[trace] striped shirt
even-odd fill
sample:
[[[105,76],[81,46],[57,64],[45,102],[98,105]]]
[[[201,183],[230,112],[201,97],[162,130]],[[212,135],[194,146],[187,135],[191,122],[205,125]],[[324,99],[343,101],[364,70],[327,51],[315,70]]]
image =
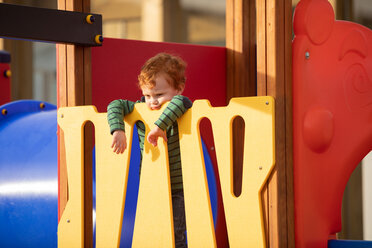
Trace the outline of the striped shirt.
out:
[[[187,97],[180,95],[175,95],[161,114],[159,118],[155,123],[162,130],[167,132],[167,139],[169,164],[170,168],[171,185],[172,191],[183,189],[182,173],[181,166],[181,161],[179,139],[177,119],[181,117],[192,105],[192,103]],[[118,99],[120,100],[115,100],[110,103],[107,108],[107,116],[111,134],[117,130],[124,130],[124,116],[132,112],[136,103],[145,102],[143,97],[141,101],[131,102],[133,101]],[[136,123],[140,144],[141,154],[142,156],[145,137],[145,125],[140,121]]]

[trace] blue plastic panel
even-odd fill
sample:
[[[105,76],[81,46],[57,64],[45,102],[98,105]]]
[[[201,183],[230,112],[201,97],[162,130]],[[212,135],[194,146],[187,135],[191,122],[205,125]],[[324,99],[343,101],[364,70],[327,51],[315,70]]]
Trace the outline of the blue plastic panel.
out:
[[[329,240],[328,243],[328,248],[371,248],[372,246],[372,241],[368,241],[350,240]]]

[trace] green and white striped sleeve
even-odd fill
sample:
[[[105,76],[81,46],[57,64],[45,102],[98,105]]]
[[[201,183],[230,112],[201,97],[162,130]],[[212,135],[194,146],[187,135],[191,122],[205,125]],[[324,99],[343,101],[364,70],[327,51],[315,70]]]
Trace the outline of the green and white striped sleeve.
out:
[[[157,126],[163,130],[166,130],[168,126],[170,126],[179,118],[190,108],[192,107],[192,103],[189,98],[186,97],[181,95],[175,95],[169,103],[165,110],[164,110],[159,118],[155,123]]]
[[[131,102],[133,101],[118,99],[120,100],[115,100],[110,103],[107,108],[107,117],[110,128],[110,131],[111,135],[114,131],[119,130],[123,130],[124,132],[124,116],[132,112],[134,108],[134,104],[138,102]]]

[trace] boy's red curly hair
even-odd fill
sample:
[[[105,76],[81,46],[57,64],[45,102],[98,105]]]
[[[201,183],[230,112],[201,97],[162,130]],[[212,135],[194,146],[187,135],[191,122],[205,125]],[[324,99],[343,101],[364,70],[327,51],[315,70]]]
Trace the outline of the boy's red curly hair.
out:
[[[142,88],[143,86],[151,88],[155,86],[155,82],[156,76],[160,73],[165,73],[168,77],[167,82],[176,89],[179,90],[183,89],[185,84],[186,78],[185,76],[186,62],[177,56],[166,53],[160,53],[146,61],[146,63],[142,66],[141,71],[138,77],[139,88]]]

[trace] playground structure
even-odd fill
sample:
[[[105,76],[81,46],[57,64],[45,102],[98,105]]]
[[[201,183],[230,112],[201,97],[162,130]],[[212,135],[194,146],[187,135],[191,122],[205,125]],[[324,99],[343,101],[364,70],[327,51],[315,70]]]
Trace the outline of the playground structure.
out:
[[[265,240],[261,202],[259,193],[274,164],[273,124],[273,101],[269,96],[256,99],[248,98],[237,98],[232,100],[228,107],[211,108],[205,101],[195,101],[192,110],[187,112],[179,121],[180,142],[183,165],[183,171],[188,243],[190,247],[212,247],[216,246],[209,195],[198,126],[199,121],[205,117],[211,120],[215,141],[220,178],[230,245],[234,247],[242,246],[263,247]],[[105,112],[98,114],[90,107],[75,107],[73,108],[61,108],[58,114],[58,121],[65,134],[68,172],[68,178],[70,183],[69,200],[59,224],[59,247],[83,246],[84,230],[82,220],[84,200],[82,179],[83,165],[82,153],[83,126],[85,122],[90,121],[95,125],[96,148],[96,187],[97,191],[96,204],[96,226],[97,230],[96,247],[118,247],[120,243],[121,221],[123,212],[130,150],[119,156],[110,150],[111,137],[108,129]],[[135,224],[132,247],[172,247],[173,241],[169,172],[163,165],[167,164],[166,147],[163,143],[156,149],[145,142]],[[237,199],[232,193],[231,149],[225,149],[226,144],[231,145],[231,132],[225,132],[226,126],[231,128],[232,119],[237,115],[242,116],[246,124],[245,142],[247,147],[245,155],[245,169],[243,179],[243,192]],[[133,133],[132,128],[137,120],[144,121],[147,131],[158,116],[158,112],[148,110],[143,103],[126,119],[128,135]],[[257,143],[253,137],[260,138],[261,142]]]
[[[291,102],[292,90],[290,81],[291,69],[284,66],[289,64],[279,61],[289,62],[290,38],[288,30],[289,3],[272,1],[259,1],[257,6],[258,12],[264,3],[268,10],[274,5],[275,17],[269,13],[264,17],[269,19],[264,22],[269,24],[262,33],[262,26],[257,27],[257,41],[264,36],[265,44],[257,42],[257,55],[267,54],[274,48],[274,57],[265,56],[266,60],[257,62],[257,93],[275,96],[275,127],[276,167],[268,182],[266,190],[263,194],[263,205],[265,225],[266,244],[270,247],[294,247],[293,231],[296,235],[296,247],[327,247],[329,236],[341,230],[339,210],[345,185],[356,164],[371,148],[370,110],[371,88],[371,31],[359,25],[335,21],[332,9],[326,0],[302,0],[297,7],[294,24],[296,37],[293,44],[293,110],[294,192],[295,199],[291,201]],[[94,94],[103,91],[94,91],[94,84],[90,85],[90,68],[85,66],[83,70],[67,70],[65,66],[70,58],[77,58],[73,67],[83,69],[82,62],[90,61],[89,48],[59,45],[59,106],[87,105],[94,101]],[[66,180],[67,176],[63,174],[64,152],[60,150],[60,217],[67,202]],[[85,229],[81,242],[88,246],[90,229]],[[92,50],[92,83],[97,78]],[[149,50],[162,49],[170,44],[154,44]],[[346,156],[343,163],[336,162],[336,157],[330,156],[330,152],[337,153],[337,158],[342,160],[341,153]],[[324,50],[331,54],[328,61],[322,64]],[[90,221],[85,217],[89,212],[89,205],[81,216],[84,221]],[[351,137],[346,135],[350,129],[357,130]],[[325,82],[332,82],[335,86],[331,89]],[[60,149],[66,148],[61,137]],[[228,51],[227,56],[218,61],[231,59]],[[257,15],[257,22],[261,23],[262,15]],[[89,175],[89,170],[86,166],[83,174]],[[227,90],[227,95],[232,94],[230,85]],[[326,66],[331,64],[335,64],[333,70]],[[229,78],[231,68],[225,71]],[[280,203],[284,194],[285,204]],[[93,49],[106,49],[106,42],[103,47]],[[303,160],[309,161],[305,167]],[[338,76],[340,71],[347,73]],[[316,18],[310,18],[317,12]],[[85,227],[89,227],[89,223],[84,223]],[[295,226],[290,225],[294,219]],[[340,163],[343,170],[339,171]],[[328,182],[331,177],[333,184]],[[325,89],[331,90],[325,94]],[[319,170],[325,170],[319,175]],[[329,98],[334,95],[337,99]],[[269,28],[274,27],[274,32]],[[227,66],[223,61],[222,66]]]

